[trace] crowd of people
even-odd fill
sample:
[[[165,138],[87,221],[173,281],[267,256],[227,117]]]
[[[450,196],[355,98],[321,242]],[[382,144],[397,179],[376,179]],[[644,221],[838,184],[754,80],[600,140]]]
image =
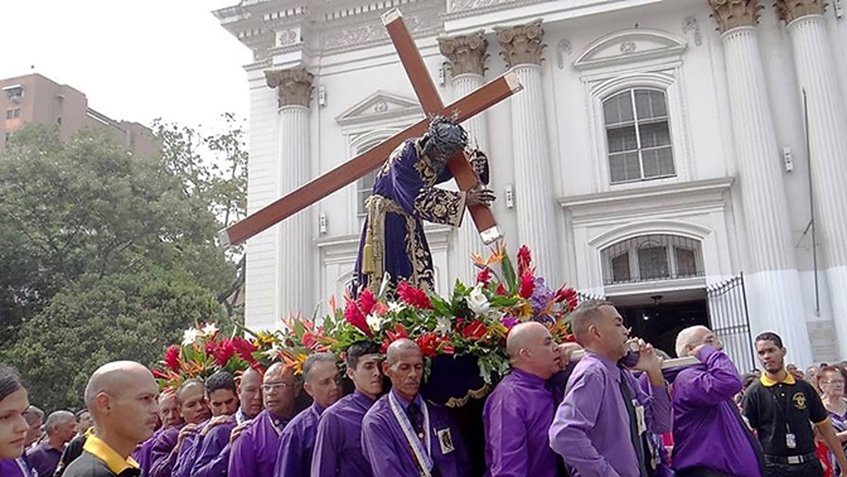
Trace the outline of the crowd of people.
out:
[[[656,350],[648,343],[632,338],[615,306],[606,302],[585,302],[570,317],[576,343],[557,344],[546,327],[534,321],[512,327],[505,342],[512,368],[486,399],[482,415],[486,476],[579,477],[847,476],[843,442],[847,441],[847,407],[844,368],[823,366],[803,372],[785,366],[786,349],[779,335],[768,332],[754,338],[762,372],[742,376],[710,329],[700,325],[682,330],[676,340],[676,355],[695,357],[698,363],[669,374]],[[471,475],[472,464],[462,431],[448,410],[428,402],[419,394],[424,374],[424,356],[416,342],[401,338],[391,343],[384,354],[373,342],[354,343],[341,357],[326,352],[309,355],[297,377],[291,368],[276,362],[262,373],[251,368],[236,376],[221,370],[203,381],[189,378],[178,389],[160,391],[149,369],[139,363],[122,361],[105,364],[91,375],[83,394],[86,410],[76,415],[62,409],[47,415],[30,404],[24,384],[12,368],[0,366],[0,477],[138,477],[228,476],[233,477],[461,477]],[[339,359],[354,390],[343,395]],[[300,389],[312,402],[303,409]]]

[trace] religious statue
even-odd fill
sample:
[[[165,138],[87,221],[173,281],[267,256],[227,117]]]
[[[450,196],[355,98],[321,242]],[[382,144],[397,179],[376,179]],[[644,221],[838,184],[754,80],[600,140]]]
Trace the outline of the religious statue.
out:
[[[423,228],[422,220],[460,227],[466,206],[480,204],[488,206],[495,198],[493,192],[485,187],[489,182],[488,158],[478,150],[467,151],[467,133],[460,125],[449,119],[440,116],[434,118],[423,136],[407,140],[395,149],[376,176],[372,194],[366,201],[367,213],[355,268],[354,294],[366,286],[375,291],[382,285],[383,278],[387,276],[392,288],[400,281],[407,281],[418,288],[434,290],[434,277],[432,259]],[[480,185],[465,192],[441,189],[434,186],[453,178],[447,166],[448,158],[462,150],[480,179]]]

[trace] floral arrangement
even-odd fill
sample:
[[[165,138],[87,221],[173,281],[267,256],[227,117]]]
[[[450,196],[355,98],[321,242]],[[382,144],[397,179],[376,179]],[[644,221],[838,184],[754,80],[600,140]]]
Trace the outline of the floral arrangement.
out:
[[[204,376],[213,368],[230,370],[252,366],[259,367],[273,360],[281,360],[298,371],[311,352],[332,351],[343,357],[343,353],[354,342],[369,340],[380,345],[383,351],[396,339],[409,338],[417,343],[427,358],[470,355],[476,357],[480,375],[486,384],[492,385],[508,371],[509,365],[505,349],[505,337],[515,324],[532,320],[545,324],[558,342],[573,340],[565,318],[578,304],[577,292],[572,288],[563,286],[554,290],[547,285],[543,277],[537,276],[529,249],[525,245],[518,250],[516,268],[502,244],[497,244],[488,257],[472,256],[479,273],[473,286],[456,281],[450,297],[442,297],[417,288],[406,282],[399,283],[393,294],[384,287],[376,294],[366,288],[357,297],[345,296],[343,308],[331,297],[329,303],[330,313],[319,322],[299,316],[284,318],[282,329],[274,333],[255,333],[253,341],[242,338],[222,338],[217,330],[208,326],[187,331],[182,346],[173,345],[165,352],[164,369],[157,371],[164,383],[174,383],[178,377]]]

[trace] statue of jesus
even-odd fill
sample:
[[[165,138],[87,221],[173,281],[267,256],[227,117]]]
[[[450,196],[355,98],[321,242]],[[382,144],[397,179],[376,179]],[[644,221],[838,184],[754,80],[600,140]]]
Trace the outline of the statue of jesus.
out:
[[[424,135],[415,139],[409,139],[395,149],[376,176],[372,194],[366,201],[367,213],[355,268],[354,294],[366,286],[376,292],[382,284],[383,277],[387,274],[393,289],[399,281],[407,281],[417,287],[431,291],[435,288],[432,259],[423,228],[422,220],[460,227],[466,206],[480,204],[488,206],[496,199],[493,192],[485,187],[489,179],[488,162],[486,156],[478,150],[466,151],[467,133],[460,125],[445,117],[435,117]],[[481,184],[466,192],[445,190],[434,186],[453,178],[447,166],[448,159],[459,151],[463,151],[479,177]]]

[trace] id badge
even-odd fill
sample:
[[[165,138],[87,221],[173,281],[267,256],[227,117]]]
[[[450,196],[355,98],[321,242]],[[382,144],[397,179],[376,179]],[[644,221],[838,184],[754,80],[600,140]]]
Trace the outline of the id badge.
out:
[[[787,433],[785,437],[786,437],[786,447],[789,449],[793,449],[797,447],[796,436],[792,433]]]
[[[638,434],[640,435],[646,433],[647,429],[645,414],[645,408],[641,405],[635,404],[635,412],[637,423]]]
[[[451,433],[449,428],[445,428],[437,431],[437,435],[442,455],[448,454],[454,451],[455,449],[452,439]]]

